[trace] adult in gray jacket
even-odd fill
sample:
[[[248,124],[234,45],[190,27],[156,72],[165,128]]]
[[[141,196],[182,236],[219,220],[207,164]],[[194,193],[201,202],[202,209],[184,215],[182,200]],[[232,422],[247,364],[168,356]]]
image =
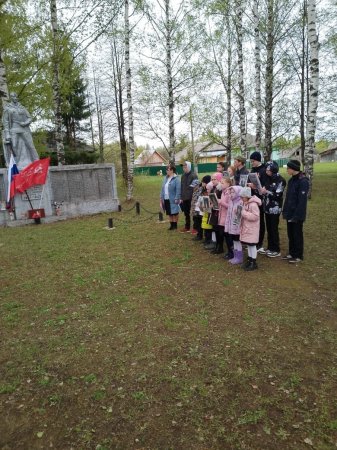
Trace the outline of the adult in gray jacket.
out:
[[[191,220],[190,215],[192,195],[193,195],[193,191],[192,180],[197,179],[197,175],[191,171],[191,162],[185,161],[183,165],[183,173],[181,177],[181,208],[184,213],[185,219],[185,227],[180,231],[185,232],[190,232]]]

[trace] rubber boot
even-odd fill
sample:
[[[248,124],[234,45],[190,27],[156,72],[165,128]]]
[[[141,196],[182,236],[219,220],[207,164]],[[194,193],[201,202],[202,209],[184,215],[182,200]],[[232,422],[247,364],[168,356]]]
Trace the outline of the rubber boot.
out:
[[[258,269],[257,262],[256,264],[256,259],[252,259],[252,257],[250,263],[247,267],[246,266],[244,270],[247,271],[252,271]]]
[[[229,252],[225,254],[224,257],[225,260],[229,260],[234,258],[234,256],[233,249],[232,249],[228,251]]]
[[[231,264],[233,260],[234,261],[236,258],[237,254],[237,250],[234,249],[233,251],[233,255],[231,259],[229,259],[229,261]]]
[[[170,222],[170,228],[169,226],[168,230],[173,230],[174,229],[173,226],[173,222]]]
[[[250,265],[252,258],[248,256],[246,262],[245,260],[241,266],[242,269],[244,269]]]
[[[217,243],[215,247],[215,248],[210,251],[211,254],[217,254],[218,252],[219,247]]]
[[[240,251],[236,251],[236,256],[233,257],[235,258],[229,261],[229,262],[234,265],[241,264],[242,264],[243,260],[243,252],[242,250]]]

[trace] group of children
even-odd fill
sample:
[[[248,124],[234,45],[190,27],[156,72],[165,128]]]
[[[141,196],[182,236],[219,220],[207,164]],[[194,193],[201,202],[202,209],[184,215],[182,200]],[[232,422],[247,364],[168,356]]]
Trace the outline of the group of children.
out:
[[[211,176],[207,175],[202,178],[201,183],[197,180],[193,180],[193,193],[191,205],[191,210],[193,218],[193,231],[195,241],[204,241],[204,247],[214,254],[224,254],[224,243],[226,243],[227,250],[224,256],[232,265],[240,264],[244,270],[249,271],[257,269],[256,259],[257,255],[257,245],[259,238],[261,199],[252,194],[251,188],[234,185],[233,179],[228,172],[223,174],[218,172]],[[248,247],[248,259],[243,262],[243,244]],[[212,238],[213,232],[215,236],[215,242]]]

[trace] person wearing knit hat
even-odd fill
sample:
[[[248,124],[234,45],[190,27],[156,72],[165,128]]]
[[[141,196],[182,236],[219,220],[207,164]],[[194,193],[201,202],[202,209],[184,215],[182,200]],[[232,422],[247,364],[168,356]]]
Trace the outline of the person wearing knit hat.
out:
[[[287,163],[287,167],[297,172],[300,172],[301,168],[300,163],[298,160],[291,160]]]
[[[303,260],[304,245],[303,232],[303,226],[306,216],[307,203],[309,188],[309,180],[300,169],[300,162],[297,160],[290,160],[287,164],[287,172],[291,177],[289,181],[283,209],[283,217],[287,222],[287,231],[289,243],[289,254],[281,258],[286,260],[290,263],[297,263]]]
[[[282,209],[283,199],[283,195],[286,185],[286,181],[278,172],[279,168],[277,163],[273,161],[268,161],[266,164],[266,183],[261,192],[263,195],[262,199],[265,216],[267,232],[268,246],[265,254],[269,257],[277,257],[281,256],[280,250],[279,227],[279,220]]]
[[[240,179],[241,175],[246,175],[250,172],[245,168],[246,160],[243,156],[239,155],[234,158],[234,170],[235,168],[234,177],[234,184],[236,185],[240,185]]]
[[[185,161],[183,164],[183,173],[181,177],[181,205],[180,205],[185,217],[185,224],[184,228],[179,231],[186,232],[190,232],[191,219],[190,215],[192,195],[193,195],[193,187],[191,187],[192,181],[196,179],[197,177],[195,173],[191,171],[191,162]]]
[[[262,160],[261,153],[257,151],[254,151],[250,156],[250,160],[252,161],[256,161],[261,162]]]
[[[257,245],[258,253],[264,254],[266,251],[263,246],[263,244],[265,233],[265,218],[263,209],[262,205],[262,195],[254,184],[250,183],[247,183],[247,186],[251,187],[253,195],[257,196],[261,201],[259,208],[260,212],[260,225],[259,240]],[[251,169],[251,173],[256,173],[259,178],[261,186],[265,186],[266,182],[266,170],[265,165],[261,162],[262,158],[261,153],[255,150],[250,156]]]

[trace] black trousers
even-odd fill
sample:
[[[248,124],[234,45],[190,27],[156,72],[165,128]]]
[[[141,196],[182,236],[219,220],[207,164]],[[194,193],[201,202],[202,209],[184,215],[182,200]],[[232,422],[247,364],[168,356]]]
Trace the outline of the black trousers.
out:
[[[287,231],[289,243],[289,254],[294,258],[298,258],[303,259],[304,244],[303,233],[303,221],[293,222],[287,222]]]
[[[212,234],[213,230],[211,229],[206,229],[204,230],[205,242],[207,243],[211,243],[212,241]]]
[[[233,240],[230,234],[226,232],[225,231],[224,236],[226,242],[228,253],[231,253],[233,250]]]
[[[191,223],[190,213],[191,207],[191,200],[183,200],[182,207],[185,217],[185,227],[186,229],[190,229]]]
[[[265,214],[267,233],[268,245],[268,249],[273,252],[280,252],[279,228],[279,214]]]
[[[224,237],[224,226],[218,225],[217,224],[214,228],[216,239],[217,249],[223,251]]]
[[[263,244],[265,233],[265,218],[264,220],[265,214],[263,210],[263,206],[259,207],[260,215],[260,223],[259,236],[259,240],[257,246],[258,249],[263,246]]]
[[[201,228],[202,220],[202,216],[198,215],[194,216],[193,217],[193,227],[196,231],[197,229],[197,236],[201,238],[203,237],[203,229]]]

